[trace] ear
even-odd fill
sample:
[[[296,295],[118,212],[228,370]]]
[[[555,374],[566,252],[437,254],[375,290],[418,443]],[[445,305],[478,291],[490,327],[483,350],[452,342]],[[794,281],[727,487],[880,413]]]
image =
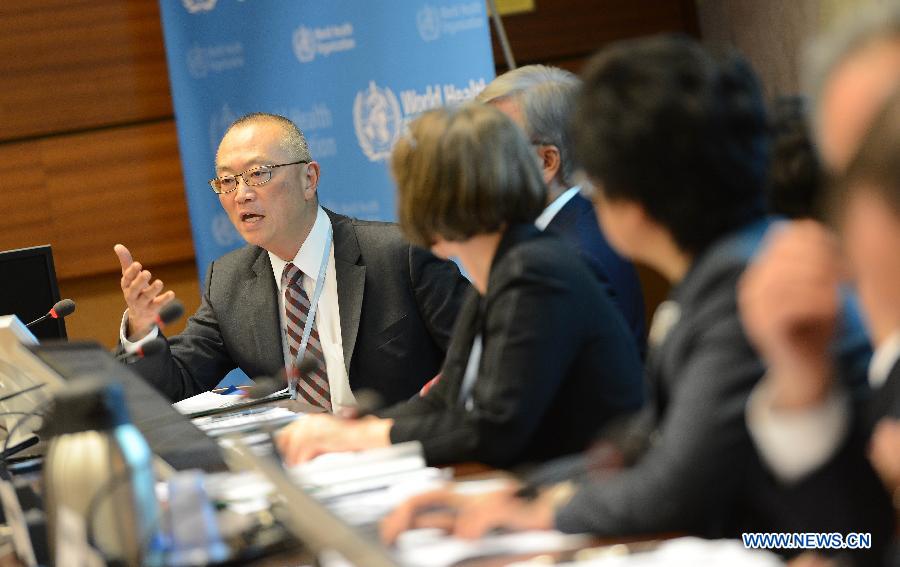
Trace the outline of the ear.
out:
[[[305,168],[306,185],[303,192],[304,194],[304,199],[308,201],[317,197],[317,190],[320,173],[320,168],[318,163],[312,160]]]
[[[554,145],[539,145],[537,151],[545,184],[550,185],[553,180],[557,178],[561,168],[561,156],[558,147]]]

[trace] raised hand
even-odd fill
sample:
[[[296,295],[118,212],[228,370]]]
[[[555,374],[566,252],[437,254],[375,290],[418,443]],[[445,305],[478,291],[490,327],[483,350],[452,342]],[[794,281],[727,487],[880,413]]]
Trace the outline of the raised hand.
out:
[[[170,290],[163,293],[163,282],[157,279],[151,283],[152,275],[149,271],[143,269],[141,264],[134,261],[129,250],[123,244],[115,244],[114,250],[120,262],[122,273],[120,284],[128,310],[128,324],[127,335],[130,340],[135,341],[145,337],[155,323],[156,318],[161,308],[175,297],[175,293]]]
[[[797,221],[773,228],[764,249],[746,271],[739,284],[739,304],[742,320],[748,336],[767,364],[777,406],[787,409],[797,409],[817,404],[823,400],[830,388],[832,361],[828,350],[835,333],[840,307],[839,285],[843,270],[837,240],[825,227],[813,221]]]

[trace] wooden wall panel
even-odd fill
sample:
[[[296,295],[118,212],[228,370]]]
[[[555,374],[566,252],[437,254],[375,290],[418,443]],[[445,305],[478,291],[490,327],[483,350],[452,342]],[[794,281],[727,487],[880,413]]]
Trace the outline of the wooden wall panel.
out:
[[[61,296],[72,298],[76,301],[76,312],[66,319],[67,333],[70,339],[86,339],[97,340],[110,349],[115,346],[118,336],[118,331],[125,305],[120,288],[118,271],[106,274],[63,280],[60,283]],[[191,261],[163,265],[147,264],[147,269],[164,282],[166,288],[175,291],[176,295],[185,305],[186,316],[168,327],[165,332],[169,335],[175,335],[184,328],[188,315],[192,313],[199,307],[200,293],[195,263]],[[116,263],[114,256],[110,253],[111,266],[115,267]]]
[[[693,0],[537,0],[535,12],[506,16],[504,22],[517,64],[540,63],[554,64],[568,68],[581,66],[564,64],[567,60],[588,58],[592,53],[607,43],[621,39],[664,32],[680,32],[697,35],[699,30]],[[494,57],[500,72],[506,68],[499,42],[493,32]]]
[[[46,243],[53,244],[57,275],[62,279],[115,271],[116,265],[112,245],[121,241],[140,252],[142,262],[161,264],[193,259],[193,250],[173,121],[54,137],[0,146],[0,179],[8,181],[16,164],[26,164],[33,179],[23,185],[3,183],[12,194],[9,221],[0,227],[0,250]]]
[[[48,243],[52,237],[50,203],[46,183],[46,177],[37,143],[29,143],[10,146],[0,145],[0,185],[3,189],[4,203],[4,222],[0,224],[0,250]]]
[[[0,91],[0,141],[172,116],[172,110],[158,4],[156,0],[4,0],[0,5],[0,59],[2,63],[4,86]]]

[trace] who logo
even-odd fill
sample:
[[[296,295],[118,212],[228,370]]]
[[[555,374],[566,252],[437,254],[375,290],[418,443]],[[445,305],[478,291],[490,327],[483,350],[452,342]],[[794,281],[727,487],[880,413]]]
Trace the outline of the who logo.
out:
[[[240,114],[232,110],[227,103],[224,103],[219,111],[212,112],[209,118],[209,126],[208,131],[210,148],[213,156],[217,152],[219,144],[229,126],[240,117]]]
[[[184,7],[189,13],[194,14],[211,11],[216,7],[217,0],[181,0]]]
[[[307,27],[303,26],[297,28],[293,35],[293,48],[295,55],[300,62],[305,63],[313,61],[316,57],[317,47],[316,39],[314,31]]]
[[[440,38],[441,34],[441,17],[438,8],[426,3],[417,13],[416,18],[417,27],[422,40],[428,42],[434,41]]]
[[[403,117],[398,99],[391,89],[387,87],[381,88],[371,81],[368,89],[358,92],[355,99],[353,109],[353,117],[355,130],[361,149],[370,161],[380,161],[389,157],[391,149],[400,136],[403,125]]]

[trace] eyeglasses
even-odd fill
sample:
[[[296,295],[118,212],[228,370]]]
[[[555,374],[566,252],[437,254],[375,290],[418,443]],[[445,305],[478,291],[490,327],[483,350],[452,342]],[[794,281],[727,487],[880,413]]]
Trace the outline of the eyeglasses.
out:
[[[210,180],[209,183],[214,192],[218,194],[224,194],[229,193],[237,189],[238,185],[238,177],[242,178],[246,186],[260,186],[270,181],[272,176],[272,170],[279,167],[301,164],[309,164],[310,160],[301,160],[295,162],[280,164],[258,166],[247,170],[236,175],[228,175],[215,178]]]

